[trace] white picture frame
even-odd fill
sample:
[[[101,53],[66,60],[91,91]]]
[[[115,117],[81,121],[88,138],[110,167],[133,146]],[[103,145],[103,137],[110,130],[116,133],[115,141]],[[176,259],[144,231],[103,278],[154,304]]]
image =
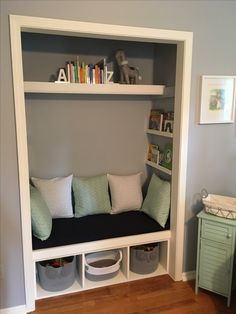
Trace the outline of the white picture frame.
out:
[[[173,133],[174,120],[165,120],[164,123],[164,132]]]
[[[232,123],[234,122],[235,114],[235,96],[236,76],[209,76],[203,75],[201,79],[201,95],[200,112],[200,116],[199,123],[202,124]]]

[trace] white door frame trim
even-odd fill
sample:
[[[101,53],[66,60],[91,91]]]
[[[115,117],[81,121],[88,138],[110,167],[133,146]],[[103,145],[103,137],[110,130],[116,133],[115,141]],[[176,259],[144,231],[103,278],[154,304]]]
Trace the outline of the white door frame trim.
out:
[[[188,135],[189,110],[192,52],[192,33],[179,31],[114,25],[62,20],[25,16],[10,15],[10,24],[12,67],[14,98],[18,162],[22,232],[24,268],[25,292],[26,305],[27,311],[33,311],[35,308],[35,293],[34,268],[32,254],[31,224],[29,186],[29,174],[25,106],[21,40],[21,32],[26,31],[53,34],[61,34],[66,35],[108,39],[112,38],[132,41],[173,43],[177,44],[177,71],[176,75],[178,83],[175,94],[176,100],[181,108],[179,115],[180,120],[180,125],[178,130],[176,130],[180,138],[177,158],[178,162],[176,169],[177,178],[176,183],[178,188],[174,190],[175,196],[175,205],[178,210],[171,221],[172,235],[170,245],[173,249],[170,259],[174,257],[174,264],[170,266],[170,275],[176,280],[182,280],[184,229],[186,174]]]

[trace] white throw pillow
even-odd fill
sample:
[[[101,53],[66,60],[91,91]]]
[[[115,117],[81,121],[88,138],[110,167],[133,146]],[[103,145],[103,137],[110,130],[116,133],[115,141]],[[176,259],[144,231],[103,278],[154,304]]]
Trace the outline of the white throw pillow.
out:
[[[72,179],[73,175],[65,177],[58,177],[50,179],[43,179],[32,177],[31,179],[35,187],[39,190],[49,209],[53,218],[68,218],[73,217],[72,200],[71,194],[72,184]]]
[[[111,213],[117,213],[125,211],[133,210],[137,210],[141,208],[142,202],[143,200],[141,184],[141,173],[138,174],[123,176],[114,175],[108,174],[108,180],[110,188],[111,195],[112,209]]]

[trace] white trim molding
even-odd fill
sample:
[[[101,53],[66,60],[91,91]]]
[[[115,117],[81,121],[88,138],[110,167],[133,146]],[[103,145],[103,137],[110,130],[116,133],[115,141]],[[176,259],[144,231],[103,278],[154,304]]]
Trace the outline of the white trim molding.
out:
[[[177,45],[177,54],[175,98],[176,116],[179,122],[174,124],[174,149],[175,153],[174,160],[176,160],[173,171],[172,194],[171,237],[170,241],[169,274],[174,280],[182,280],[185,206],[186,176],[188,137],[189,105],[191,81],[192,47],[192,42],[193,34],[189,32],[125,26],[104,24],[89,23],[74,21],[52,19],[35,17],[10,15],[10,28],[14,97],[17,140],[17,149],[19,176],[20,198],[24,268],[24,278],[26,302],[26,311],[33,311],[35,307],[36,290],[35,283],[35,262],[33,258],[31,232],[30,199],[29,194],[29,178],[28,155],[26,123],[22,55],[21,32],[41,33],[96,38],[125,40],[155,43],[172,43]]]
[[[196,277],[196,271],[190,271],[188,272],[183,272],[182,275],[182,279],[184,282],[187,281],[194,280]]]
[[[26,305],[22,305],[18,306],[9,308],[0,309],[0,314],[25,314],[27,313],[26,309]]]

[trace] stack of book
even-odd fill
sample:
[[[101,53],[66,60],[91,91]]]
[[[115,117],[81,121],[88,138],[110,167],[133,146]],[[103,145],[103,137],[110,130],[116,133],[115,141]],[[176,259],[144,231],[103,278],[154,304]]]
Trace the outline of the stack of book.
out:
[[[99,62],[95,64],[85,64],[84,62],[80,63],[78,57],[76,61],[70,61],[66,62],[66,70],[67,82],[74,83],[96,84],[103,84],[110,83],[108,79],[108,73],[107,68],[106,59],[103,59]]]
[[[90,64],[85,64],[83,61],[80,65],[78,58],[76,62],[67,62],[66,66],[67,74],[67,81],[72,83],[76,83],[97,84],[104,84],[106,80],[106,74],[104,70],[104,68],[100,68],[96,63],[96,65]]]

